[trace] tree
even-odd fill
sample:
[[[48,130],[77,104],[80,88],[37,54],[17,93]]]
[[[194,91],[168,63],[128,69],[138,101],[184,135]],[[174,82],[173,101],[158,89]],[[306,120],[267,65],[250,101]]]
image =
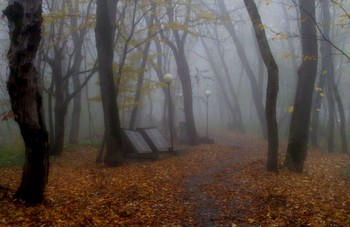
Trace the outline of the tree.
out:
[[[50,34],[45,44],[48,50],[43,52],[43,59],[47,62],[51,69],[51,83],[48,90],[48,112],[50,132],[50,154],[60,156],[63,150],[65,135],[65,123],[69,105],[73,98],[75,99],[73,108],[74,118],[72,125],[77,130],[79,129],[79,123],[80,91],[87,83],[96,71],[96,67],[94,67],[84,81],[80,81],[80,70],[83,59],[82,50],[85,37],[89,28],[92,4],[92,0],[87,3],[86,10],[83,15],[80,26],[78,26],[78,22],[76,18],[76,13],[73,12],[72,2],[60,1],[52,2],[46,6],[50,9],[50,14],[46,15],[46,25],[48,30],[50,30]],[[64,9],[67,5],[70,12],[69,16],[71,28],[67,28],[66,16]],[[74,88],[70,90],[69,83],[72,78]],[[68,39],[66,33],[71,34],[72,40]],[[78,131],[73,131],[72,135],[76,135]],[[52,114],[52,107],[54,104],[54,111]],[[72,45],[68,45],[70,40]]]
[[[117,4],[119,1],[111,0],[98,0],[96,3],[97,6],[96,11],[96,25],[95,29],[96,45],[98,56],[98,71],[100,79],[100,84],[102,104],[104,117],[106,152],[104,158],[104,163],[108,166],[114,166],[119,165],[122,161],[122,145],[118,105],[117,106],[115,83],[113,77],[114,41]]]
[[[215,43],[222,65],[224,71],[226,81],[220,82],[219,83],[225,84],[225,83],[229,84],[228,88],[230,92],[233,99],[232,99],[234,106],[233,110],[231,110],[233,116],[235,116],[235,123],[241,133],[245,133],[247,131],[246,130],[243,124],[242,113],[239,101],[239,97],[238,92],[235,91],[234,85],[232,81],[231,76],[229,72],[229,68],[226,61],[225,60],[224,52],[225,48],[224,48],[223,44],[218,41],[220,36],[218,30],[215,26],[215,34],[216,38]],[[219,75],[217,76],[218,80],[219,80]],[[224,87],[224,85],[221,86]],[[230,109],[232,109],[231,106]]]
[[[209,48],[202,38],[201,41],[208,59],[206,59],[210,65],[217,80],[219,84],[223,97],[228,108],[232,116],[233,124],[239,129],[241,133],[245,133],[245,129],[243,124],[241,112],[238,100],[238,96],[235,91],[229,74],[227,65],[224,59],[224,55],[222,45],[221,47],[217,41],[216,43],[216,47],[218,51],[224,72],[226,78],[222,78],[221,73],[219,69],[217,64],[215,64],[214,57]],[[230,91],[230,94],[233,98],[233,103],[229,96],[228,92],[226,91],[227,87]],[[225,86],[226,83],[229,86]]]
[[[331,21],[330,8],[330,1],[322,1],[320,3],[321,11],[319,24],[315,20],[314,23],[324,39],[320,42],[321,66],[321,71],[319,77],[319,81],[315,91],[312,115],[311,130],[310,137],[312,146],[316,147],[318,146],[319,120],[319,116],[321,109],[323,97],[326,96],[328,109],[328,125],[327,130],[328,140],[327,138],[328,146],[328,152],[334,152],[334,133],[336,113],[335,103],[337,104],[339,115],[341,147],[343,153],[347,153],[347,144],[345,124],[345,114],[342,100],[339,93],[337,85],[335,81],[335,71],[333,50],[338,49],[331,38],[330,33],[331,24],[336,24]],[[336,5],[338,4],[331,0]]]
[[[84,29],[74,30],[72,34],[72,39],[74,47],[73,53],[71,57],[73,61],[71,68],[69,68],[68,74],[71,74],[73,85],[74,91],[79,91],[73,98],[73,102],[72,119],[70,127],[69,138],[69,143],[73,144],[77,143],[79,135],[80,124],[81,104],[81,97],[82,95],[80,91],[81,89],[81,82],[80,78],[78,74],[80,71],[84,56],[83,57],[83,52],[84,38],[87,32],[87,27],[82,28]],[[79,12],[79,2],[76,0],[75,2],[71,1],[68,1],[68,6],[70,15],[71,25],[73,28],[77,28],[79,23],[78,19],[80,15]],[[82,25],[87,22],[90,15],[91,6],[94,0],[89,0],[84,20],[87,21],[81,21]]]
[[[134,129],[136,124],[136,120],[139,110],[139,104],[141,100],[141,92],[144,79],[145,68],[148,60],[149,51],[151,42],[150,38],[154,35],[153,33],[153,29],[154,15],[152,14],[149,19],[146,14],[145,17],[146,23],[148,27],[148,31],[147,38],[146,37],[147,42],[143,50],[142,51],[142,58],[140,66],[141,71],[140,72],[138,76],[137,86],[135,94],[135,97],[134,106],[132,110],[130,122],[129,127],[130,129]]]
[[[185,50],[186,44],[186,39],[190,33],[188,29],[193,21],[191,17],[191,1],[186,2],[185,4],[181,2],[175,3],[172,1],[170,1],[165,3],[167,8],[166,14],[169,22],[167,26],[171,32],[173,39],[165,36],[164,32],[160,33],[161,37],[170,48],[173,52],[177,68],[177,73],[180,79],[181,84],[183,93],[184,101],[184,108],[185,118],[189,142],[192,144],[196,144],[198,141],[198,135],[195,123],[193,111],[193,105],[192,88],[190,70],[187,59]],[[175,13],[175,8],[183,5],[183,13],[179,14]],[[183,25],[188,28],[183,29],[179,29],[180,24],[179,23],[179,19],[183,17],[184,18]]]
[[[321,46],[322,64],[321,69],[322,67],[321,76],[326,77],[327,83],[327,94],[329,111],[328,144],[328,152],[333,152],[334,148],[334,136],[335,114],[335,106],[334,101],[336,101],[338,107],[340,126],[341,145],[343,153],[347,153],[347,144],[345,128],[345,117],[343,105],[342,100],[339,94],[338,88],[335,81],[335,74],[333,57],[332,52],[333,46],[332,48],[331,42],[324,41]],[[330,16],[329,1],[324,1],[320,3],[322,8],[321,10],[322,14],[323,26],[323,36],[326,40],[330,41],[330,26],[331,20]]]
[[[312,98],[316,76],[317,70],[317,64],[318,50],[316,32],[314,21],[315,15],[315,0],[307,0],[309,1],[299,0],[299,6],[301,21],[301,28],[302,60],[301,64],[298,69],[298,76],[297,89],[294,102],[294,112],[293,110],[290,126],[288,146],[284,164],[290,171],[297,172],[302,172],[306,158],[310,123],[310,118],[312,102]]]
[[[265,65],[267,69],[268,73],[268,79],[266,99],[265,110],[267,126],[268,140],[268,151],[267,166],[267,170],[272,171],[278,171],[278,130],[276,116],[276,109],[277,97],[279,86],[279,72],[278,67],[272,54],[269,46],[265,31],[262,25],[261,19],[257,8],[253,0],[244,0],[247,10],[252,22],[254,29],[259,49]]]
[[[237,53],[247,74],[251,86],[251,90],[255,107],[257,112],[262,133],[266,138],[267,134],[267,130],[266,121],[264,113],[264,108],[261,94],[258,84],[257,80],[255,77],[253,70],[251,66],[244,48],[242,44],[237,35],[234,24],[232,22],[231,18],[224,2],[225,1],[218,1],[218,5],[221,13],[224,18],[224,25],[231,37],[237,50]]]
[[[4,14],[7,18],[10,32],[10,48],[8,53],[10,73],[7,85],[15,120],[18,124],[25,144],[25,161],[21,183],[14,197],[29,203],[39,203],[43,201],[45,188],[48,180],[49,165],[48,148],[49,150],[48,138],[48,134],[45,127],[42,108],[42,98],[39,87],[38,80],[38,73],[33,63],[41,38],[42,10],[41,0],[34,0],[30,1],[20,0],[9,1],[9,6],[4,10]]]

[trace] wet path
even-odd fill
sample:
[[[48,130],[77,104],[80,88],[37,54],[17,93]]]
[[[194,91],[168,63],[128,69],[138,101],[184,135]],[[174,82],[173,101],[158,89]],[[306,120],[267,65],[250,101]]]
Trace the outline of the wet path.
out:
[[[210,194],[206,190],[206,186],[216,184],[220,183],[218,181],[219,179],[221,184],[228,184],[228,182],[222,182],[223,177],[218,178],[217,176],[223,173],[225,169],[230,168],[234,168],[235,165],[243,160],[243,159],[248,158],[255,154],[254,149],[252,152],[248,152],[242,149],[242,145],[223,140],[215,142],[221,144],[228,148],[233,153],[223,153],[223,161],[217,163],[211,166],[204,171],[197,175],[187,180],[186,188],[188,195],[188,202],[193,209],[189,215],[194,218],[195,225],[202,226],[215,226],[222,217],[220,215],[220,208],[222,208],[222,201],[212,198]],[[182,224],[185,226],[190,226],[190,224],[186,222]],[[230,184],[229,187],[233,187]]]

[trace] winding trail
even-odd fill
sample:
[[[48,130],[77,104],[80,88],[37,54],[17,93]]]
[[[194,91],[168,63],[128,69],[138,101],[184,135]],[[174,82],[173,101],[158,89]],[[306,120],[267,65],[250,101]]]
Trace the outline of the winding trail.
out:
[[[230,168],[234,168],[240,162],[255,155],[261,154],[261,150],[255,149],[242,149],[243,145],[224,139],[220,139],[215,141],[216,143],[223,145],[233,151],[229,153],[220,153],[221,157],[223,161],[217,163],[211,166],[199,174],[187,180],[186,188],[188,195],[188,203],[194,208],[189,215],[194,218],[194,222],[196,226],[216,226],[216,223],[222,218],[220,215],[220,209],[223,205],[222,201],[211,197],[211,196],[205,189],[206,186],[216,184],[220,181],[220,184],[228,185],[230,187],[235,187],[230,183],[221,181],[226,177],[216,177],[224,172],[223,170]],[[182,226],[191,226],[192,224],[185,221]]]

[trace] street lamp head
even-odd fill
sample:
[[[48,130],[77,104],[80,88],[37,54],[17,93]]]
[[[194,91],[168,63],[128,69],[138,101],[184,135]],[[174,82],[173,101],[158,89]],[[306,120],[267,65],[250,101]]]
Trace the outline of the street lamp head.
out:
[[[211,95],[211,91],[210,90],[206,90],[205,92],[205,96],[209,97]]]
[[[168,84],[170,84],[174,79],[172,75],[170,74],[165,74],[163,77],[163,81]]]

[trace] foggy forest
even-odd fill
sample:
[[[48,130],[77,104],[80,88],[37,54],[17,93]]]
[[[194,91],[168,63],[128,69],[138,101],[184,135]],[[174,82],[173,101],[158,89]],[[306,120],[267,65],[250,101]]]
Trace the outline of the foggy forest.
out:
[[[350,100],[349,95],[350,77],[350,1],[346,0],[52,0],[9,0],[0,2],[0,125],[0,226],[350,226],[350,163],[348,143],[350,136]]]

